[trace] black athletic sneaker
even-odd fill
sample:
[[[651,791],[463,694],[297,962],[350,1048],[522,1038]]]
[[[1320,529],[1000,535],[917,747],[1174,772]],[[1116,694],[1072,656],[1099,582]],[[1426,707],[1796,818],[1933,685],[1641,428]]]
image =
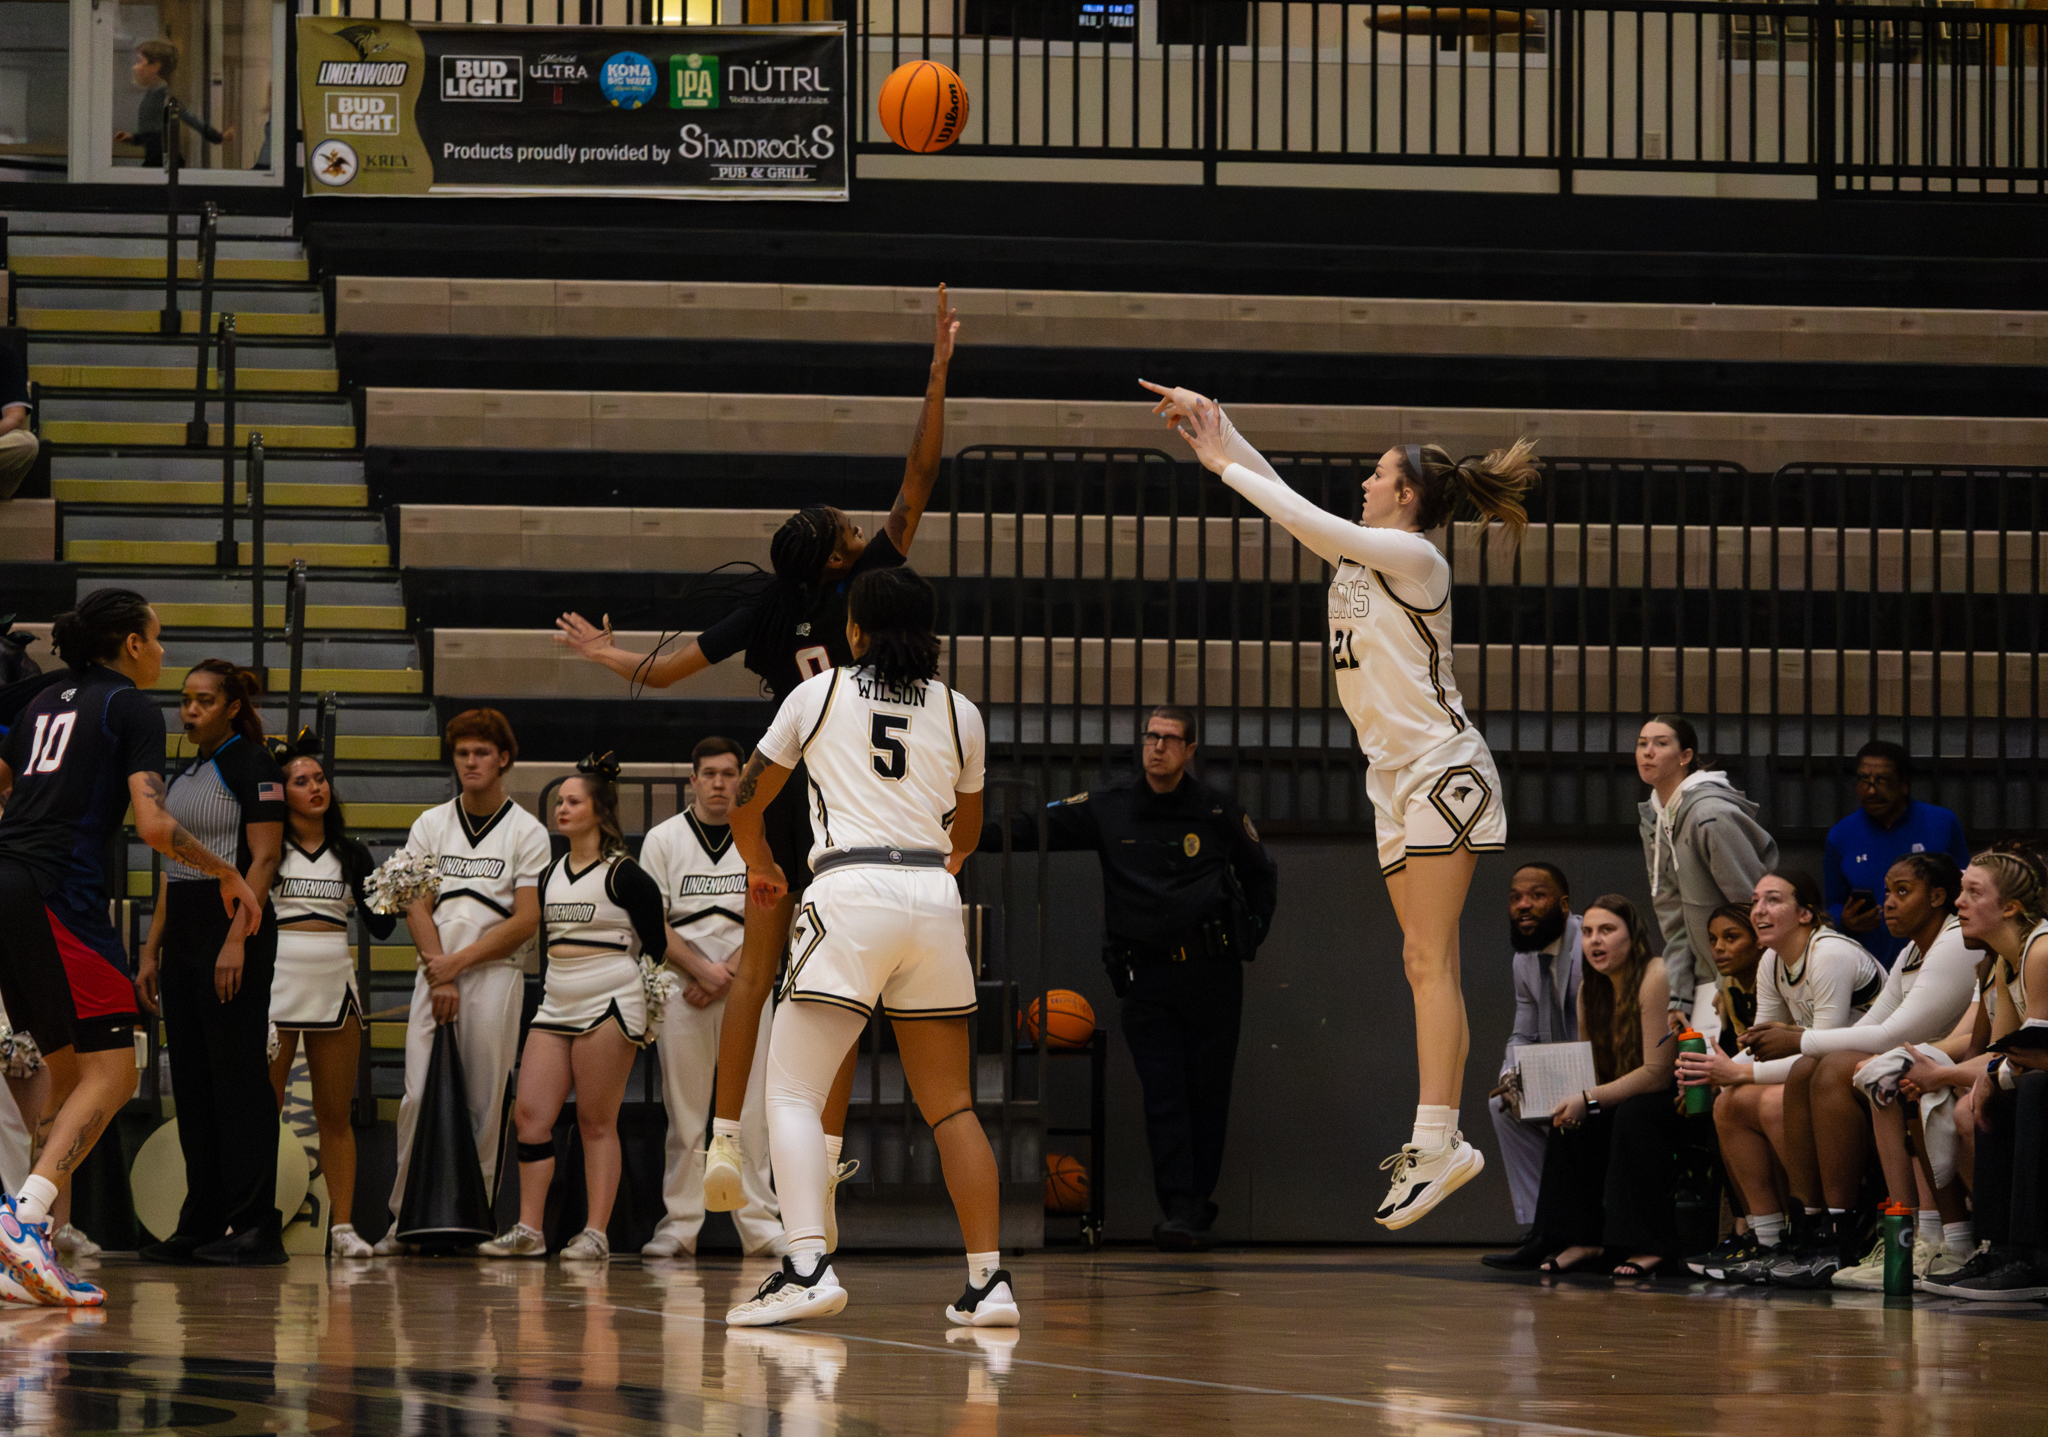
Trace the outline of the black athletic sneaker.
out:
[[[1709,1251],[1686,1259],[1686,1265],[1693,1273],[1716,1281],[1727,1280],[1727,1270],[1761,1258],[1767,1251],[1750,1232],[1744,1231],[1731,1234]]]
[[[1723,1271],[1723,1281],[1750,1285],[1762,1285],[1769,1282],[1772,1266],[1789,1254],[1788,1244],[1768,1245],[1757,1242],[1754,1256],[1730,1265]]]
[[[1962,1296],[1956,1289],[1959,1284],[1984,1278],[2012,1264],[2018,1255],[2008,1246],[1986,1244],[1959,1269],[1942,1276],[1923,1279],[1917,1284],[1919,1290],[1943,1296]]]
[[[946,1310],[947,1318],[957,1325],[969,1327],[1015,1327],[1020,1324],[1021,1315],[1014,1296],[1010,1274],[1005,1270],[997,1269],[980,1288],[969,1284],[960,1299]]]
[[[2016,1256],[1994,1270],[1977,1277],[1959,1277],[1950,1281],[1945,1291],[1953,1297],[1977,1301],[2036,1301],[2048,1299],[2048,1271],[2032,1260]]]

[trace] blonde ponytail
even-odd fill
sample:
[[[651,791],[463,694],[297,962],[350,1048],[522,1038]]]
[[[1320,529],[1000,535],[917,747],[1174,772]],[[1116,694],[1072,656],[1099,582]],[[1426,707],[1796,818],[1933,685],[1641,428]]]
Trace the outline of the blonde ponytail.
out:
[[[1519,545],[1530,523],[1524,498],[1540,479],[1540,468],[1534,461],[1535,441],[1523,436],[1506,449],[1492,451],[1482,459],[1451,460],[1447,452],[1435,445],[1409,448],[1411,470],[1417,468],[1421,499],[1416,520],[1425,534],[1467,513],[1476,513],[1483,525],[1499,522],[1511,546]]]

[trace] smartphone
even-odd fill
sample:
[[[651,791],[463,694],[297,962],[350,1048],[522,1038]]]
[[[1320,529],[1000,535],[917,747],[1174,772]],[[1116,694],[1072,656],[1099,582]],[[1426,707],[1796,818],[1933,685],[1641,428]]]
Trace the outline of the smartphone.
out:
[[[1867,905],[1874,907],[1879,906],[1875,897],[1871,890],[1859,888],[1852,888],[1848,894],[1848,899],[1853,902],[1858,900]]]

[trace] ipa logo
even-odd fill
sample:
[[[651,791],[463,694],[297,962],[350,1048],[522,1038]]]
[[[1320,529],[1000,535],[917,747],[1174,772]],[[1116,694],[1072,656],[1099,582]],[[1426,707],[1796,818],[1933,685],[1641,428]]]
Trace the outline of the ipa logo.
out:
[[[669,106],[678,109],[705,109],[720,108],[720,58],[715,55],[690,54],[671,56]]]
[[[367,93],[330,93],[326,95],[326,133],[333,136],[342,134],[396,136],[400,134],[400,95],[396,92],[371,92]]]
[[[472,57],[443,55],[441,100],[453,102],[504,101],[517,102],[522,99],[523,75],[520,60],[509,57]]]

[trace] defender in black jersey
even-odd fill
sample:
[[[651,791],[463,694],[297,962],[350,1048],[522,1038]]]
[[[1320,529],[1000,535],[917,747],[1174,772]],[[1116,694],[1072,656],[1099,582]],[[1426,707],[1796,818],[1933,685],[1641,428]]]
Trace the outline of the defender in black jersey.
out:
[[[557,640],[633,682],[664,689],[744,650],[746,666],[762,678],[778,705],[807,678],[853,661],[845,640],[847,591],[859,572],[903,564],[936,481],[942,459],[945,385],[959,324],[942,284],[937,297],[933,356],[925,399],[906,463],[904,480],[881,532],[870,539],[841,512],[828,506],[810,506],[786,520],[770,545],[775,577],[762,592],[673,653],[649,657],[617,648],[608,615],[601,629],[573,612],[559,618]],[[799,896],[807,880],[811,839],[804,781],[792,782],[764,815],[772,851],[790,881],[790,891],[773,911],[748,906],[742,954],[729,996],[721,1034],[714,1137],[706,1172],[707,1205],[714,1211],[736,1209],[743,1200],[738,1164],[734,1162],[741,1109],[758,1039],[757,1015],[768,995]],[[828,1131],[841,1127],[852,1071],[850,1059],[827,1115]]]
[[[262,907],[242,875],[183,829],[165,807],[165,728],[160,710],[144,693],[162,674],[160,623],[144,598],[130,590],[103,588],[54,623],[51,640],[68,668],[26,703],[0,747],[0,992],[12,1019],[32,1032],[53,1076],[46,1128],[33,1172],[13,1199],[0,1198],[0,1299],[56,1306],[99,1305],[105,1294],[59,1267],[48,1240],[49,1210],[108,1122],[133,1093],[137,1079],[129,1039],[137,1014],[122,945],[109,919],[108,850],[119,841],[123,813],[132,807],[136,831],[146,843],[214,881],[234,932],[247,933]]]

